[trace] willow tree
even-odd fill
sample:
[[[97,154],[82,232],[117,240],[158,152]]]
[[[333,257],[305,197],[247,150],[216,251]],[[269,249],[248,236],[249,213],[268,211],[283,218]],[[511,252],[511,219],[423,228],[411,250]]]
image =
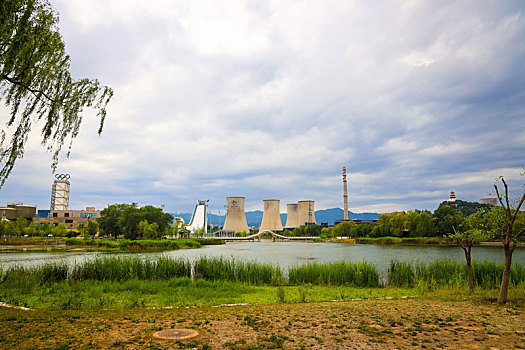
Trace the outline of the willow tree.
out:
[[[55,171],[58,161],[58,157],[64,144],[69,143],[67,155],[69,156],[73,139],[77,136],[82,119],[82,112],[85,107],[94,107],[101,122],[97,133],[101,134],[106,114],[106,107],[113,94],[112,88],[101,86],[97,80],[84,79],[76,80],[71,77],[70,68],[70,59],[65,50],[65,44],[58,30],[58,16],[47,0],[1,0],[0,5],[0,98],[9,110],[6,123],[0,134],[0,188],[10,174],[17,159],[21,158],[33,124],[41,123],[42,145],[53,154],[51,168]]]

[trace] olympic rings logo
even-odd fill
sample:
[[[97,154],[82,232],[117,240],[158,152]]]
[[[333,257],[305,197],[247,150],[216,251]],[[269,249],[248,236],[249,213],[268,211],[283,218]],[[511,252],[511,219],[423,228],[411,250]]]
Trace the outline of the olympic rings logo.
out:
[[[58,180],[68,180],[70,179],[70,175],[68,174],[55,174],[55,178]]]

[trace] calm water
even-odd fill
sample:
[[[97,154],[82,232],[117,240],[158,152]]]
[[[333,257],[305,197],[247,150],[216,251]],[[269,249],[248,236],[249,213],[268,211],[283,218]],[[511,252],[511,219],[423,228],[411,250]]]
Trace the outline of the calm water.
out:
[[[391,260],[414,262],[430,262],[438,260],[448,260],[464,262],[464,252],[459,246],[403,246],[381,245],[354,245],[330,243],[282,242],[261,241],[263,242],[234,242],[216,246],[206,246],[200,249],[193,249],[159,252],[141,252],[137,253],[121,252],[110,253],[88,252],[0,252],[0,262],[5,268],[16,265],[25,266],[34,266],[49,262],[65,262],[71,265],[102,256],[130,256],[153,259],[162,256],[193,260],[201,256],[233,258],[276,264],[281,266],[285,271],[291,266],[313,262],[325,263],[344,260],[352,262],[365,261],[376,265],[382,275],[386,273],[389,264]],[[504,259],[503,249],[499,247],[474,247],[472,253],[474,259],[503,263]],[[521,247],[514,252],[513,261],[525,265],[525,248]]]

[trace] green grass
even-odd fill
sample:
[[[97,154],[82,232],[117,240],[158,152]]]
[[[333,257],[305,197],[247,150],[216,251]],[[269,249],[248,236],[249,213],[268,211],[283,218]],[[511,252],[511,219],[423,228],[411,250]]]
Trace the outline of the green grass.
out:
[[[294,285],[300,285],[308,283],[315,285],[332,285],[336,286],[343,285],[347,285],[359,287],[379,287],[379,274],[374,266],[365,262],[353,263],[343,261],[341,262],[324,264],[312,263],[300,266],[295,266],[289,269],[288,278],[289,284]]]
[[[239,260],[233,259],[200,257],[194,264],[194,272],[196,277],[203,278],[209,280],[223,280],[235,282],[240,282],[257,285],[265,285],[274,284],[282,279],[283,275],[279,266],[275,266],[268,264]]]
[[[387,236],[385,237],[378,237],[374,238],[366,237],[356,237],[355,242],[359,244],[389,244],[422,245],[453,245],[457,243],[452,240],[447,238],[431,237],[403,237],[405,238]]]
[[[405,262],[400,262],[392,261],[388,271],[388,285],[399,287],[413,287],[419,284],[431,286],[468,286],[468,276],[466,262],[461,263],[444,260],[442,261],[437,261],[427,264],[420,263],[412,264]],[[472,264],[474,283],[476,287],[486,289],[496,288],[500,285],[503,273],[504,264],[498,264],[484,260],[483,262],[473,260]],[[520,264],[514,263],[511,269],[511,274],[510,283],[515,286],[521,285],[525,285],[525,269]]]
[[[48,263],[35,268],[13,267],[0,270],[0,301],[12,304],[31,307],[72,308],[90,308],[105,307],[124,308],[148,306],[197,305],[213,305],[227,303],[251,303],[302,302],[359,299],[410,296],[462,300],[469,298],[465,264],[446,261],[438,261],[425,265],[420,263],[392,262],[388,272],[387,289],[381,284],[375,266],[364,262],[354,263],[342,262],[327,264],[313,263],[290,268],[288,277],[284,276],[280,268],[272,265],[232,259],[202,257],[193,263],[180,259],[161,258],[152,260],[129,257],[105,257],[85,262],[71,267],[63,263]],[[488,298],[496,297],[503,269],[501,264],[473,261],[473,267],[477,293]],[[513,264],[509,294],[525,300],[525,270],[520,264]]]

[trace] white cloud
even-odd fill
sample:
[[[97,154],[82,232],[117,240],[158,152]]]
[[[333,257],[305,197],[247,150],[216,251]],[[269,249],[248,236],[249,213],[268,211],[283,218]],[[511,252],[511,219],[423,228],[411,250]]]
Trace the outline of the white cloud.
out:
[[[502,171],[520,170],[525,144],[523,123],[525,86],[523,62],[525,50],[521,44],[525,29],[521,3],[514,0],[505,5],[486,1],[453,2],[446,5],[438,1],[359,2],[355,1],[217,1],[72,1],[54,0],[75,76],[95,77],[116,89],[101,138],[96,135],[98,120],[89,110],[71,156],[60,163],[60,171],[72,173],[73,205],[139,201],[143,204],[165,204],[170,211],[190,210],[196,199],[210,198],[212,207],[221,207],[226,196],[233,194],[246,195],[248,208],[262,208],[262,198],[281,198],[283,204],[303,199],[315,199],[317,209],[342,206],[340,171],[343,164],[349,167],[352,211],[389,211],[419,208],[434,209],[452,188],[472,200],[485,196],[494,178]],[[25,158],[20,161],[0,196],[48,206],[52,177],[49,169],[50,155],[41,151],[36,128]],[[512,172],[513,186],[521,180]],[[0,121],[6,119],[5,111],[0,113]],[[23,185],[32,182],[31,192]]]

